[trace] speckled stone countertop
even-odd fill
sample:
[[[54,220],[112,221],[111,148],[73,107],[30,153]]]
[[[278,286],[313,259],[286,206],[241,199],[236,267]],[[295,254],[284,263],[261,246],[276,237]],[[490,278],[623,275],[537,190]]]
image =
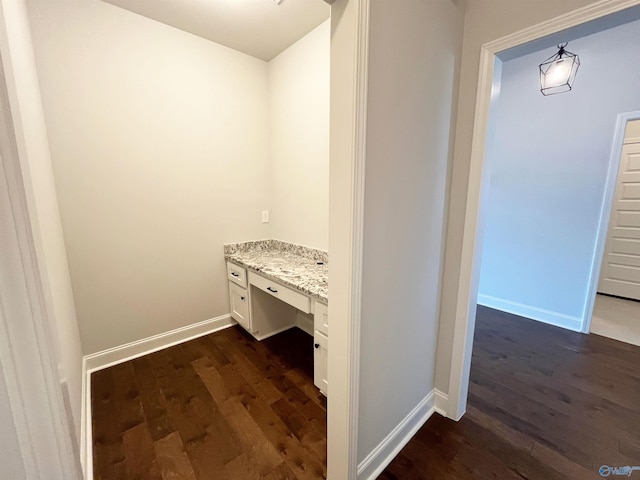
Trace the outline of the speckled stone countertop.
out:
[[[268,277],[285,285],[300,291],[324,303],[328,303],[328,252],[276,240],[262,240],[257,241],[223,245],[225,259]]]

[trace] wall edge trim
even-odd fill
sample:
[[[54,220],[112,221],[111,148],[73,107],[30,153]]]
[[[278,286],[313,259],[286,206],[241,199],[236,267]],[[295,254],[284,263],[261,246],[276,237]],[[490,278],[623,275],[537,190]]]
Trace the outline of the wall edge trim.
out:
[[[79,441],[80,447],[80,459],[82,471],[84,475],[84,480],[93,480],[93,470],[91,450],[92,443],[91,438],[91,433],[86,430],[91,428],[91,414],[90,395],[87,394],[90,392],[90,375],[87,374],[86,361],[83,355],[82,362],[81,405],[81,414],[80,437]]]

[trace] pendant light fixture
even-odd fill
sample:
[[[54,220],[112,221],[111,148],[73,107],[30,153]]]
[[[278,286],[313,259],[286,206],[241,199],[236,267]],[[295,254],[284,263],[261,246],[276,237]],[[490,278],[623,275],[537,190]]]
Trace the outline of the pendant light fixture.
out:
[[[559,50],[556,54],[549,58],[539,65],[541,93],[546,96],[571,91],[580,63],[578,55],[564,50],[568,43],[564,43],[557,46]]]

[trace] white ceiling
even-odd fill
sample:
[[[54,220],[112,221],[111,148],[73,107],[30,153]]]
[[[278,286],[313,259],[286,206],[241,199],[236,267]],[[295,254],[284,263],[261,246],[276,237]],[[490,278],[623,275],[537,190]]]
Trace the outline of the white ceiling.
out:
[[[322,0],[284,0],[278,5],[272,0],[102,0],[152,19],[259,58],[269,61],[329,17],[330,13],[330,6]]]

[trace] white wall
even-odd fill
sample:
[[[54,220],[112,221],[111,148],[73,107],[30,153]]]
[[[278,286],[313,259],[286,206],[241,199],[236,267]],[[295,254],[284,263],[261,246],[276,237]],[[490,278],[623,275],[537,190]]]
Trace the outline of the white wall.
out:
[[[486,216],[478,303],[580,331],[589,292],[590,271],[592,267],[617,114],[640,109],[640,58],[637,47],[640,43],[640,21],[631,23],[571,41],[567,49],[579,55],[581,63],[573,90],[568,93],[545,97],[539,91],[538,64],[556,52],[553,48],[523,56],[503,63],[500,95],[495,110],[494,144],[485,159],[485,167],[490,175],[490,187],[485,210]]]
[[[364,241],[358,445],[358,458],[361,462],[433,389],[443,246],[445,192],[457,79],[457,65],[461,50],[463,9],[449,0],[407,1],[401,2],[371,1],[365,192]]]
[[[330,22],[326,21],[269,62],[270,150],[270,164],[272,187],[270,200],[271,210],[271,237],[322,249],[328,250],[329,196],[329,82],[330,67],[329,62]]]
[[[227,289],[222,252],[222,243],[271,237],[326,249],[328,245],[329,22],[323,24],[268,63],[97,0],[29,0],[37,61],[68,253],[85,355],[228,313]],[[271,223],[262,225],[260,211],[271,210]]]
[[[447,219],[447,235],[442,292],[436,375],[436,387],[443,392],[448,392],[456,306],[460,273],[462,243],[469,176],[470,159],[481,45],[592,3],[595,0],[567,0],[560,2],[553,0],[537,0],[533,3],[529,0],[474,0],[466,3],[462,57],[456,127],[455,148],[454,152]]]
[[[268,207],[268,70],[265,62],[96,0],[29,0],[37,62],[84,353],[87,354],[228,313],[222,243],[268,237],[268,225],[260,222],[260,212]]]

